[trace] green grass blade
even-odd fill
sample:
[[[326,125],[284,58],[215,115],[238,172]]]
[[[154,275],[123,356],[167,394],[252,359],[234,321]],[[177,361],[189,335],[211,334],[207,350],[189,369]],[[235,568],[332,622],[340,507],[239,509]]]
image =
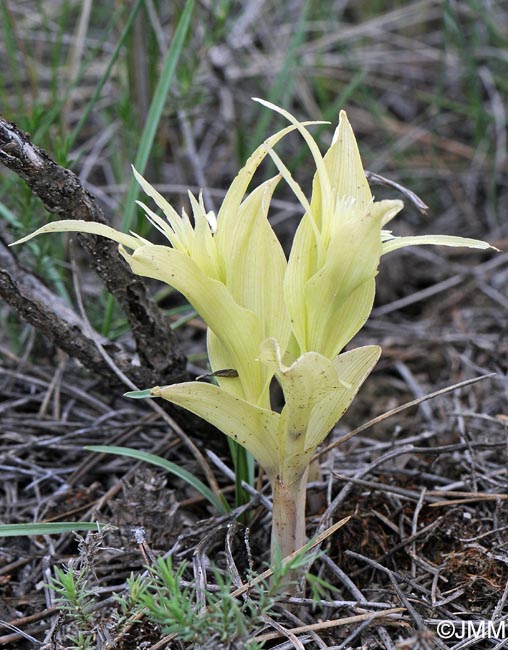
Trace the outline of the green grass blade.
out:
[[[189,0],[186,4],[171,42],[171,45],[165,57],[160,77],[151,103],[134,162],[134,166],[140,174],[144,172],[164,108],[167,96],[191,21],[195,0]],[[124,216],[122,222],[121,229],[125,232],[131,229],[136,207],[135,202],[139,193],[139,186],[135,178],[131,175],[124,203]],[[114,300],[112,296],[108,296],[101,333],[105,336],[109,335],[114,306]]]
[[[247,503],[251,498],[249,494],[243,487],[242,482],[244,482],[251,486],[254,484],[254,460],[251,454],[243,447],[232,439],[227,437],[228,444],[233,464],[235,475],[235,507],[241,506]]]
[[[0,201],[0,217],[1,217],[14,228],[21,229],[22,225],[21,221],[18,218],[5,204]]]
[[[85,446],[85,449],[89,451],[119,455],[133,458],[140,461],[147,462],[151,464],[162,468],[185,481],[195,489],[213,505],[220,514],[227,514],[227,509],[225,503],[218,499],[214,493],[200,480],[191,473],[172,462],[150,453],[123,447],[103,445]]]
[[[185,5],[169,49],[164,60],[159,80],[153,96],[134,162],[134,166],[140,174],[144,172],[164,108],[167,96],[191,21],[195,0],[189,0]],[[135,178],[131,176],[125,200],[125,207],[122,228],[125,232],[131,228],[136,206],[135,201],[139,192],[139,186]]]
[[[111,71],[129,34],[133,23],[140,9],[145,0],[138,0],[132,9],[128,17],[121,35],[108,63],[100,79],[94,92],[88,102],[76,126],[69,137],[68,143],[70,148],[72,146],[80,132],[90,113],[100,97],[103,88],[110,75]]]
[[[93,531],[97,532],[100,528],[102,524],[94,522],[82,522],[79,521],[75,522],[28,523],[22,524],[6,524],[0,525],[0,537],[29,536],[37,535],[58,534],[79,531]]]

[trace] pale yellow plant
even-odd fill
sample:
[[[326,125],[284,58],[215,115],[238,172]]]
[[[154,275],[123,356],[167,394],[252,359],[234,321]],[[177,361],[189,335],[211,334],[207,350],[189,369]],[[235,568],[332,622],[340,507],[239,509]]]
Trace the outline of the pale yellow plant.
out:
[[[167,283],[185,296],[207,324],[207,344],[211,371],[217,374],[218,385],[190,382],[153,388],[151,392],[204,418],[246,448],[265,470],[273,489],[273,522],[272,549],[279,548],[283,558],[305,543],[305,498],[308,467],[314,452],[344,413],[379,358],[382,349],[373,345],[342,351],[366,321],[373,307],[375,280],[381,256],[403,246],[427,244],[489,248],[486,242],[449,236],[397,237],[383,228],[403,207],[401,200],[374,201],[366,179],[354,134],[343,110],[331,145],[323,158],[306,125],[273,104],[257,100],[285,116],[291,125],[267,139],[252,155],[230,186],[217,216],[206,210],[201,197],[189,196],[193,220],[183,211],[181,217],[146,180],[134,171],[143,190],[165,215],[165,219],[140,202],[149,220],[167,239],[170,246],[156,245],[136,235],[121,233],[102,224],[68,220],[48,224],[16,243],[46,232],[79,231],[105,236],[120,243],[120,251],[134,273]],[[267,219],[272,195],[281,176],[288,182],[306,212],[298,226],[288,261]],[[291,130],[298,130],[310,148],[316,169],[310,202],[272,147]],[[272,157],[281,174],[259,185],[245,198],[252,176],[267,153]],[[281,385],[285,400],[281,413],[271,408],[269,387],[274,378]]]

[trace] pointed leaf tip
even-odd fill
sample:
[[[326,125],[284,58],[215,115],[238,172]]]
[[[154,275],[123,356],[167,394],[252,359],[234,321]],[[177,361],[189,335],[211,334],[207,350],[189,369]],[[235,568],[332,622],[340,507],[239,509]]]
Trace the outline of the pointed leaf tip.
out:
[[[151,392],[152,389],[146,389],[144,390],[131,391],[124,393],[124,395],[122,396],[135,399],[149,398],[152,397]]]

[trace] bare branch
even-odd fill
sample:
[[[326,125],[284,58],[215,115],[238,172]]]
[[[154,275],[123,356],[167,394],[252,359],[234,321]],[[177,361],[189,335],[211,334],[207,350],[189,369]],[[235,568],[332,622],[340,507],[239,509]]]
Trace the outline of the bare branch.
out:
[[[142,367],[152,370],[153,383],[181,381],[185,373],[185,358],[180,349],[168,322],[152,299],[144,282],[132,273],[118,252],[116,244],[104,238],[87,235],[79,235],[80,241],[90,255],[93,266],[109,291],[115,296],[129,323],[135,340]],[[24,180],[35,195],[39,197],[49,212],[68,218],[107,223],[105,216],[91,194],[84,189],[78,177],[71,171],[60,166],[43,150],[31,143],[28,134],[24,133],[14,124],[6,121],[0,117],[0,162]],[[27,313],[21,306],[19,289],[11,276],[9,281],[3,273],[3,291],[15,291],[9,302],[21,313]],[[64,343],[55,341],[61,347],[65,349]]]
[[[102,344],[107,346],[117,365],[130,377],[132,381],[141,385],[149,385],[153,378],[153,370],[132,365],[120,348],[102,337],[97,333],[93,333],[93,339],[88,335],[89,327],[60,297],[50,291],[34,274],[20,266],[5,243],[0,238],[0,296],[24,319],[39,330],[50,340],[72,357],[78,360],[91,372],[107,379],[110,385],[120,383],[114,372],[109,369],[97,348],[95,340],[101,340]]]

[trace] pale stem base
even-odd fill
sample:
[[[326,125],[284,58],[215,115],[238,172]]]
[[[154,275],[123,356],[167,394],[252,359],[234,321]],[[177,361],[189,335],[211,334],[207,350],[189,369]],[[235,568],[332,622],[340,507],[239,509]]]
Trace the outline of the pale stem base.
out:
[[[305,526],[305,510],[308,467],[300,478],[291,484],[286,484],[278,477],[272,482],[273,496],[273,521],[271,547],[271,558],[273,563],[277,549],[283,559],[300,548],[306,543]]]

